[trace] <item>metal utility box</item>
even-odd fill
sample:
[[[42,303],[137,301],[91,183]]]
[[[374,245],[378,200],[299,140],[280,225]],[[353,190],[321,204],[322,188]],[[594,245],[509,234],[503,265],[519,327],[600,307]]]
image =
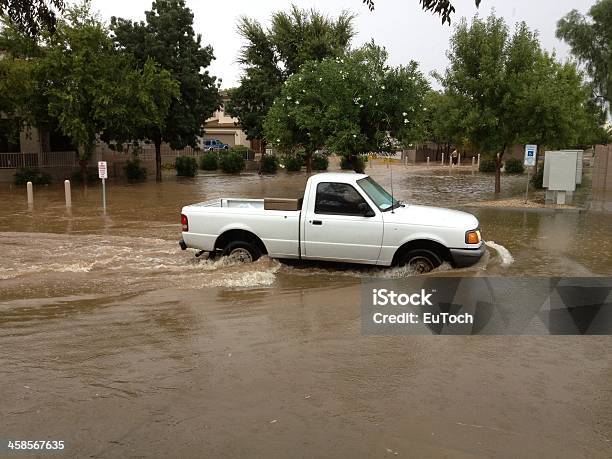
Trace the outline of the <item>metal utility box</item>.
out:
[[[577,166],[577,153],[568,151],[558,151],[551,155],[547,155],[545,159],[545,175],[547,171],[546,163],[549,163],[548,172],[548,189],[554,191],[575,191],[576,187]]]
[[[566,204],[566,194],[568,194],[571,201],[572,194],[576,188],[576,184],[582,183],[582,165],[583,151],[579,150],[563,150],[546,152],[545,156],[544,169],[543,185],[547,189],[547,199],[549,196],[549,192],[553,192],[557,204]]]
[[[577,186],[582,184],[583,164],[584,152],[583,150],[579,150],[575,152],[577,153],[576,175],[576,182]]]

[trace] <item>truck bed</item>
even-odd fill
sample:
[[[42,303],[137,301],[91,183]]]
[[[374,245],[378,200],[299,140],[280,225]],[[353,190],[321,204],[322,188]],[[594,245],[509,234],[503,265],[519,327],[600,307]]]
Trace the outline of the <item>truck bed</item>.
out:
[[[299,258],[299,234],[301,199],[278,199],[218,198],[183,207],[182,213],[187,215],[189,220],[189,232],[183,232],[183,238],[188,247],[209,251],[214,249],[217,237],[229,229],[248,231],[258,236],[266,246],[270,255],[279,258]]]
[[[301,210],[302,204],[302,198],[297,199],[277,198],[251,199],[245,198],[219,198],[194,204],[188,207],[205,207],[209,208],[213,207],[222,208],[260,209],[268,210],[291,211],[297,211]]]
[[[218,198],[214,199],[189,205],[188,207],[209,207],[232,208],[255,208],[264,209],[264,199],[231,198]]]

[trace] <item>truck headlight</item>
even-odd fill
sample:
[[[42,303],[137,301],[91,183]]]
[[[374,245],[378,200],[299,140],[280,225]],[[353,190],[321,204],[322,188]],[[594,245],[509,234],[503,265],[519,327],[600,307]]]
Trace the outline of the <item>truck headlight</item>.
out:
[[[481,239],[481,234],[479,229],[474,229],[476,230],[471,230],[466,232],[465,239],[466,244],[476,244],[480,243]]]

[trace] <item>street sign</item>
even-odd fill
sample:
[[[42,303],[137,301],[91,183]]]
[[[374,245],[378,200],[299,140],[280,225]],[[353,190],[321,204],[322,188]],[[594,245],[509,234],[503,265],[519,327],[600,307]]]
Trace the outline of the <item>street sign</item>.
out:
[[[106,179],[108,178],[107,169],[107,162],[105,161],[99,161],[98,164],[98,168],[99,178],[102,179]]]
[[[98,164],[98,169],[99,177],[102,181],[103,206],[104,213],[106,213],[106,199],[105,180],[108,178],[107,163],[106,161],[99,161]]]
[[[525,150],[524,165],[528,167],[537,165],[536,164],[537,145],[525,145]]]
[[[537,145],[526,145],[525,148],[524,166],[529,168],[531,167],[536,166]],[[531,169],[527,169],[527,179],[525,197],[525,204],[528,200],[528,195],[530,179],[530,175]]]

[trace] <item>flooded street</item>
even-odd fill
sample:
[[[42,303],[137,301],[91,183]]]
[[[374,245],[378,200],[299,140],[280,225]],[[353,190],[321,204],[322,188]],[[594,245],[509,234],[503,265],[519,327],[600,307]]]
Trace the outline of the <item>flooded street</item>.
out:
[[[67,212],[61,185],[35,189],[35,205],[28,210],[24,188],[0,187],[0,393],[0,438],[66,440],[66,457],[415,457],[431,455],[459,457],[612,457],[612,338],[588,336],[464,336],[371,337],[362,335],[360,309],[362,281],[372,278],[401,278],[412,274],[404,268],[390,269],[320,264],[288,265],[264,257],[250,266],[221,259],[213,262],[179,249],[179,213],[183,205],[223,196],[300,198],[307,178],[305,173],[288,174],[283,171],[276,176],[203,174],[194,179],[178,179],[168,174],[161,185],[151,181],[140,184],[108,183],[108,212],[102,213],[100,188],[73,188],[73,208]],[[480,221],[489,252],[476,266],[456,271],[443,264],[432,276],[612,276],[612,213],[589,211],[514,210],[471,206],[493,198],[493,177],[487,174],[396,166],[393,179],[394,195],[407,203],[444,206],[473,212]],[[502,177],[503,197],[521,196],[527,177]],[[381,165],[365,171],[390,190],[389,169]],[[575,196],[578,207],[589,201],[586,187]]]

